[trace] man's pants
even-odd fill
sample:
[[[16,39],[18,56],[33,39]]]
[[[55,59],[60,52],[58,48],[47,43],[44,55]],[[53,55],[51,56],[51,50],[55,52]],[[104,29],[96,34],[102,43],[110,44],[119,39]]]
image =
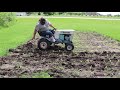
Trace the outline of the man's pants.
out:
[[[41,31],[39,34],[39,35],[47,38],[52,38],[50,37],[54,36],[55,31],[53,30],[48,30],[44,31]]]

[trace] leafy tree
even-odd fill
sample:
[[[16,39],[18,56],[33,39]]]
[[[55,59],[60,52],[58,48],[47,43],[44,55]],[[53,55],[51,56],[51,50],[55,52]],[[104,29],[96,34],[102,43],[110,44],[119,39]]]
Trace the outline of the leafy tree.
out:
[[[58,14],[62,14],[66,12],[58,12]]]
[[[8,27],[10,25],[15,21],[15,13],[13,12],[0,12],[0,26]]]
[[[28,16],[35,13],[37,12],[26,12],[26,13]]]
[[[54,12],[43,12],[44,15],[54,15],[56,13]]]
[[[38,11],[38,15],[41,15],[43,13],[39,12]]]

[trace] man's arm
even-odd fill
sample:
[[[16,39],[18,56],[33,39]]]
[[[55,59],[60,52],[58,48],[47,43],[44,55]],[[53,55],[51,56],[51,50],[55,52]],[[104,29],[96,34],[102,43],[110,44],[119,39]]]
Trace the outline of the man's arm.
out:
[[[56,29],[52,24],[48,25],[56,30]]]
[[[32,40],[35,39],[36,34],[37,32],[35,28],[33,35]]]
[[[36,33],[37,33],[39,29],[39,25],[36,25],[34,31],[33,35],[32,40],[35,39]]]

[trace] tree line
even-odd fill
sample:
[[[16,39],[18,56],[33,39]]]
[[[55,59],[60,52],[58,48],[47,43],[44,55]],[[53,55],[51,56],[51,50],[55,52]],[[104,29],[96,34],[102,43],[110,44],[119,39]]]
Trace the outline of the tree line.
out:
[[[49,15],[47,16],[52,15],[63,15],[61,14],[68,15],[85,15],[85,12],[26,12],[27,15],[33,15],[31,14],[42,15],[47,15],[45,16]]]
[[[40,15],[50,16],[51,15],[69,15],[82,16],[104,16],[104,15],[102,15],[96,12],[26,12],[26,13],[28,16],[33,14]],[[106,15],[105,16],[109,17],[112,17],[112,15],[110,14]],[[113,15],[116,17],[120,17],[120,15]]]

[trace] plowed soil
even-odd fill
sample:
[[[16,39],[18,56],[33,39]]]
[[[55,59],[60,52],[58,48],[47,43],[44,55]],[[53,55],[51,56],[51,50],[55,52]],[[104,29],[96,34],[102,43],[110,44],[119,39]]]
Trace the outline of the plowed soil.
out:
[[[78,32],[76,31],[74,35],[73,42],[75,47],[73,51],[72,52],[68,52],[64,50],[64,45],[57,45],[53,46],[55,47],[51,46],[50,50],[42,51],[37,48],[37,41],[39,40],[39,36],[37,36],[35,40],[29,41],[23,45],[19,46],[15,49],[11,49],[9,50],[9,54],[8,56],[0,57],[0,77],[3,78],[18,78],[22,75],[25,74],[31,77],[32,73],[43,71],[47,71],[51,77],[58,78],[119,78],[120,76],[120,44],[119,42],[108,37],[106,37],[102,35],[95,32]]]

